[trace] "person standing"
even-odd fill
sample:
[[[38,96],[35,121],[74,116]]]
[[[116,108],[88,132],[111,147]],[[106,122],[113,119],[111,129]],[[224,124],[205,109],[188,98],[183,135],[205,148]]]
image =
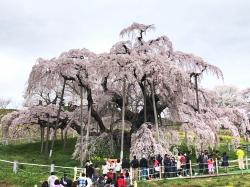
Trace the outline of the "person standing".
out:
[[[126,180],[126,187],[130,187],[130,180],[131,180],[128,172],[126,172],[125,175],[124,180]]]
[[[85,178],[85,173],[83,173],[82,172],[81,177],[78,178],[78,187],[86,187],[88,184],[86,176]]]
[[[138,178],[138,171],[139,163],[138,158],[137,160],[135,155],[133,158],[133,159],[130,164],[131,164],[133,172],[131,173],[133,173],[132,180],[136,180],[137,182]]]
[[[204,155],[204,152],[201,152],[201,153],[198,157],[197,161],[199,165],[199,174],[202,175],[204,171],[204,163],[203,159]]]
[[[54,172],[51,172],[51,174],[47,181],[48,181],[49,187],[53,187],[54,185],[55,180],[59,179],[58,178],[57,175],[56,177]]]
[[[111,178],[113,182],[115,179],[115,177],[112,169],[109,169],[108,175],[107,173],[108,178]]]
[[[122,165],[123,173],[124,173],[128,170],[129,172],[130,165],[128,159],[127,161],[127,157],[124,157],[123,162],[122,160]]]
[[[163,159],[160,154],[158,154],[157,159],[158,163],[159,161],[160,166],[162,166],[162,161]]]
[[[228,161],[229,157],[226,152],[224,152],[222,158],[222,167],[224,167],[224,173],[227,173],[228,172],[228,168],[229,164]]]
[[[188,151],[186,158],[186,164],[187,174],[189,174],[189,171],[191,175],[190,167],[191,168],[190,164],[192,152],[190,151]],[[193,167],[192,169],[192,175],[197,175],[197,173],[195,173]]]
[[[116,176],[118,180],[119,175],[120,177],[121,171],[121,164],[120,159],[117,159],[117,161],[115,165]]]
[[[64,173],[64,175],[61,179],[60,183],[64,186],[66,186],[69,179],[67,177],[67,173]]]
[[[87,183],[86,181],[86,187],[91,187],[92,185],[92,181],[88,173],[86,175],[86,179]]]
[[[96,182],[97,180],[100,176],[100,170],[98,166],[99,165],[95,165],[93,178],[93,182],[96,183],[98,182]]]
[[[117,187],[126,187],[126,180],[125,180],[123,175],[120,175],[117,181]]]
[[[172,158],[172,175],[173,177],[177,177],[177,163],[174,156]]]
[[[207,161],[208,167],[208,174],[214,174],[214,163],[212,159],[213,158],[209,158]]]
[[[204,174],[208,174],[208,162],[207,164],[208,156],[208,152],[205,152],[204,154],[203,161],[205,170],[204,168]]]
[[[185,158],[184,153],[180,153],[181,158],[180,159],[182,171],[183,176],[186,176],[187,175],[186,170],[186,156]]]
[[[182,169],[181,168],[181,164],[180,160],[181,156],[180,157],[180,152],[179,152],[176,160],[177,170],[177,176],[180,176],[181,174]]]
[[[102,166],[103,176],[106,176],[109,170],[108,171],[108,166],[106,162],[104,162]]]
[[[164,177],[170,177],[171,175],[171,162],[170,155],[166,154],[165,153],[165,158],[163,159],[164,171]]]
[[[148,165],[149,169],[149,179],[152,180],[153,179],[154,169],[154,157],[150,157],[148,164],[149,166]]]
[[[114,161],[112,159],[109,169],[112,169],[112,172],[114,176],[114,181],[116,178],[116,173],[115,166],[116,166]]]
[[[93,178],[94,168],[92,166],[92,164],[91,164],[87,167],[86,172],[86,177],[88,173],[88,177],[92,180]]]
[[[145,155],[143,155],[143,157],[140,161],[140,166],[142,173],[141,172],[142,178],[142,180],[146,180],[146,172],[148,165],[148,163],[145,157]]]
[[[239,168],[240,170],[244,170],[245,168],[243,160],[244,156],[244,151],[240,149],[242,148],[238,147],[237,150],[236,155],[238,156],[238,160]]]

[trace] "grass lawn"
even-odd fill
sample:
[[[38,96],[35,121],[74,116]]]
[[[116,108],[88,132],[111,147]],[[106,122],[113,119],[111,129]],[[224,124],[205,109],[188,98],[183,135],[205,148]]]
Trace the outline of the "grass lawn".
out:
[[[153,187],[157,186],[162,187],[249,187],[250,185],[250,174],[242,174],[244,175],[238,174],[239,175],[234,174],[234,175],[221,176],[217,177],[201,178],[191,179],[187,179],[179,178],[171,180],[166,179],[162,180],[154,181],[140,181],[138,184],[139,187]]]
[[[73,167],[77,167],[80,168],[80,162],[75,160],[70,159],[75,147],[76,138],[69,138],[67,145],[67,150],[63,152],[63,144],[62,140],[56,140],[53,152],[52,158],[50,160],[48,157],[41,153],[40,142],[36,142],[23,144],[15,145],[0,146],[0,160],[14,161],[18,161],[18,172],[15,174],[13,171],[13,163],[11,163],[0,161],[0,186],[11,184],[17,187],[33,187],[34,185],[41,186],[42,182],[46,180],[50,173],[50,165],[53,164],[55,165],[55,170],[56,174],[60,179],[63,175],[63,172],[67,172],[69,178],[73,179],[74,173]],[[161,187],[170,186],[240,186],[250,186],[248,184],[250,180],[250,174],[233,174],[235,175],[224,176],[205,178],[200,178],[190,179],[182,178],[146,181],[138,181],[138,187],[146,187],[157,186]],[[103,159],[101,155],[98,155],[94,160],[93,158],[93,163],[101,166]],[[230,161],[232,159],[236,159],[235,151],[231,151],[227,153],[230,157]],[[47,166],[35,166],[23,164],[24,163],[43,165],[49,165]],[[118,149],[115,156],[112,158],[119,158],[120,149]],[[129,155],[129,149],[124,149],[124,155],[127,156]],[[221,152],[226,151],[226,146],[221,146],[220,150]],[[58,168],[57,166],[71,167],[73,168]],[[184,145],[182,151],[186,151],[186,147]],[[236,169],[238,168],[230,168],[230,172]],[[249,153],[245,150],[246,155],[250,157]],[[193,162],[195,163],[196,159],[193,155]]]

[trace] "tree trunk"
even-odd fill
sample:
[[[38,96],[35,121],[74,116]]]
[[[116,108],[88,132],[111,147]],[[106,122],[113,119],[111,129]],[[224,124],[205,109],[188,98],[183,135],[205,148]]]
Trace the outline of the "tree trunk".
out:
[[[110,105],[112,106],[112,107],[111,111],[112,109],[111,117],[110,127],[111,135],[111,143],[110,141],[111,145],[110,143],[111,149],[112,151],[114,149],[113,144],[113,133],[112,135],[113,131],[114,120],[115,108],[115,104]]]
[[[65,151],[67,147],[67,130],[65,130],[64,137],[64,143],[63,150]]]
[[[147,120],[147,115],[146,117],[147,113],[147,107],[146,102],[147,98],[145,97],[147,97],[146,92],[146,80],[144,80],[144,124]]]
[[[63,134],[63,129],[61,129],[61,140],[63,140],[64,139]]]
[[[86,146],[87,144],[86,149],[87,149],[86,156],[89,154],[88,147],[89,136],[89,132],[91,117],[91,113],[92,109],[91,111],[92,106],[90,103],[89,108],[88,123],[86,137]]]
[[[48,150],[49,138],[50,129],[49,124],[50,118],[48,118],[47,127],[46,141],[44,153],[47,157],[48,154]]]
[[[153,106],[154,112],[155,121],[156,129],[157,136],[155,137],[157,137],[156,140],[158,144],[159,142],[159,133],[158,124],[157,115],[156,106],[154,92],[154,85],[152,81],[151,85],[152,95]]]
[[[50,153],[49,157],[53,156],[52,155],[52,151],[53,151],[54,144],[56,137],[57,127],[59,122],[60,114],[60,113],[62,109],[61,107],[62,107],[64,92],[66,83],[66,79],[64,77],[64,81],[61,95],[59,106],[57,117],[57,119],[55,127],[53,139],[52,141]]]
[[[83,89],[81,86],[80,91],[81,106],[80,110],[81,114],[80,112],[80,117],[81,131],[81,135],[80,144],[81,142],[80,149],[81,149],[80,152],[80,166],[83,167],[83,90],[81,89]]]
[[[121,149],[120,158],[122,161],[123,156],[124,136],[124,130],[125,114],[125,100],[126,96],[125,92],[126,84],[126,80],[124,77],[123,88],[123,95],[122,110],[122,129],[121,144]]]
[[[44,127],[41,127],[41,153],[43,153],[44,145]]]
[[[199,75],[195,75],[195,86],[196,94],[197,108],[198,113],[200,113],[199,104],[198,92],[198,88],[197,77]]]

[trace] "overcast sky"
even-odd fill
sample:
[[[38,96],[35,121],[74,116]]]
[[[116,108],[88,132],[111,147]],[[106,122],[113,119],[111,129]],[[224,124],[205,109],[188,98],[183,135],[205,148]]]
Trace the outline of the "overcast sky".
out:
[[[0,97],[10,98],[17,102],[21,102],[26,82],[33,65],[39,57],[46,59],[57,57],[62,53],[71,49],[86,48],[98,53],[104,52],[108,52],[112,45],[121,40],[119,33],[122,29],[128,27],[134,22],[145,24],[155,24],[156,30],[148,35],[146,39],[152,39],[165,34],[172,41],[174,50],[193,54],[202,57],[205,61],[218,67],[223,71],[224,77],[224,84],[230,85],[234,85],[241,89],[249,87],[250,75],[250,0],[244,0],[144,0],[51,0],[44,0],[40,1],[30,0],[0,0]],[[209,77],[206,77],[201,86],[208,88],[213,89],[215,85],[223,84],[221,80]]]

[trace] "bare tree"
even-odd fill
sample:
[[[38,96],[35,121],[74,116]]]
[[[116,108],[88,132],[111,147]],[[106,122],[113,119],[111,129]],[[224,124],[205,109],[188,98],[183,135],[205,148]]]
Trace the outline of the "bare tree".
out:
[[[0,100],[0,109],[6,109],[9,104],[11,103],[12,99],[11,98],[7,98],[1,97]]]

